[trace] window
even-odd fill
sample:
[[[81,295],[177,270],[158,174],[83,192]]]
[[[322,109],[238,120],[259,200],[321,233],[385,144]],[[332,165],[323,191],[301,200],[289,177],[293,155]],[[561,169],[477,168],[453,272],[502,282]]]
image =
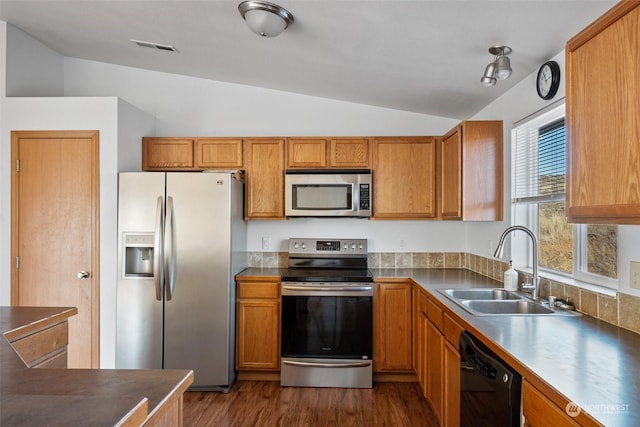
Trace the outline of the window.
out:
[[[566,142],[565,109],[563,104],[517,123],[512,130],[512,203],[514,224],[526,225],[538,236],[540,256],[539,265],[541,270],[571,276],[578,280],[613,287],[617,287],[617,225],[598,225],[570,224],[566,222],[565,208],[566,156]],[[526,241],[521,245],[515,238],[511,248],[514,254],[525,252]]]

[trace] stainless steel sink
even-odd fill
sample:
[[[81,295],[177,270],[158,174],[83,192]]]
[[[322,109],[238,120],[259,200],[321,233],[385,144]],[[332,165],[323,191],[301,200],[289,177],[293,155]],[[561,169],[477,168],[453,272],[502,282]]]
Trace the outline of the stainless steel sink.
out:
[[[514,301],[512,300],[494,300],[490,301],[484,300],[462,300],[461,304],[471,310],[479,313],[495,315],[516,314],[555,314],[555,311],[548,308],[539,303],[531,301],[523,300]]]
[[[550,308],[548,304],[533,300],[523,293],[496,288],[451,288],[449,289],[438,289],[438,291],[472,314],[481,316],[528,315],[532,315],[541,316],[548,315],[552,316],[559,315],[571,316],[581,314],[575,311],[561,309],[556,307]]]
[[[472,289],[447,289],[443,290],[444,294],[452,298],[462,300],[517,300],[522,299],[522,297],[512,292],[503,289],[479,288]]]

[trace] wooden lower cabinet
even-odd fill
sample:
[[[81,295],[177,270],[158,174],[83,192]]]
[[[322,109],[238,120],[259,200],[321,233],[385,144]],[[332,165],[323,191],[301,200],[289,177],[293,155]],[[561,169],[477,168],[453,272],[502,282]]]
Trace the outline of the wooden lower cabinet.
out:
[[[444,390],[443,395],[443,409],[441,425],[448,427],[451,426],[459,426],[460,422],[460,356],[457,345],[454,345],[445,339],[444,349],[443,370],[444,379],[443,386]]]
[[[527,381],[523,379],[522,390],[522,394],[523,398],[522,402],[523,414],[525,421],[524,425],[528,427],[544,427],[548,426],[559,427],[573,427],[581,425],[575,421],[562,409],[556,405]]]
[[[442,421],[443,406],[444,374],[443,366],[444,358],[444,336],[437,328],[433,322],[428,321],[428,347],[429,351],[427,355],[427,398],[431,405],[433,411],[439,421]]]
[[[280,369],[280,298],[279,293],[280,285],[279,281],[239,280],[237,282],[237,311],[236,334],[236,370],[260,370],[272,371]]]
[[[375,283],[375,289],[373,315],[374,319],[373,332],[374,341],[373,350],[374,372],[383,372],[387,371],[406,372],[412,371],[412,337],[411,312],[412,288],[410,283]]]
[[[29,368],[67,368],[68,322],[65,320],[52,326],[38,330],[28,335],[10,341],[14,349]]]
[[[418,285],[414,285],[413,294],[413,305],[414,347],[414,369],[422,391],[441,425],[446,427],[459,425],[460,399],[460,358],[458,350],[458,342],[462,328],[439,306]]]

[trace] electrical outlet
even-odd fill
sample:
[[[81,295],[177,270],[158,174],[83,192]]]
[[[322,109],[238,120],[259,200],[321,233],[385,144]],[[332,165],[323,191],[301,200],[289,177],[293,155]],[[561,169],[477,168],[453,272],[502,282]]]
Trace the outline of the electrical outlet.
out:
[[[265,250],[270,250],[271,248],[271,238],[269,237],[263,237],[262,240],[262,249]]]
[[[630,286],[631,288],[640,290],[640,262],[632,261],[630,263]]]

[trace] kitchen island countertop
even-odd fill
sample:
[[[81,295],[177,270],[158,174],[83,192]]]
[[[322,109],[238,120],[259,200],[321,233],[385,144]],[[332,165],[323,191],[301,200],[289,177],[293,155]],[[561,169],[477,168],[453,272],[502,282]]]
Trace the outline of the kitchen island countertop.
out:
[[[73,425],[92,426],[131,425],[137,425],[144,421],[162,417],[170,400],[179,397],[193,381],[193,372],[188,370],[140,370],[28,368],[9,342],[12,336],[21,335],[64,321],[78,311],[74,308],[14,307],[0,307],[0,361],[0,425],[41,426],[69,426]]]

